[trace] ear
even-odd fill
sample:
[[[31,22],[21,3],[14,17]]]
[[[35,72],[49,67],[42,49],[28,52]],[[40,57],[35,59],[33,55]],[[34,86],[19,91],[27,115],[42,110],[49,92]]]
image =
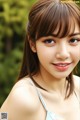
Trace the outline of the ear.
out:
[[[31,40],[29,40],[29,44],[31,49],[35,54],[36,52],[36,47],[35,43]]]

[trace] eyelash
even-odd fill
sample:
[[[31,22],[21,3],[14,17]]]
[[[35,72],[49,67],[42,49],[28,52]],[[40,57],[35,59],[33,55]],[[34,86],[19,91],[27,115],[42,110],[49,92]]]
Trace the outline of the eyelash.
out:
[[[79,38],[73,38],[68,41],[72,44],[75,44],[79,42],[80,40]],[[75,43],[75,41],[76,41],[76,42]]]
[[[51,39],[46,39],[48,40],[44,40],[43,42],[48,45],[51,46],[52,46],[57,42],[55,40]],[[73,38],[69,40],[69,43],[75,45],[80,41],[80,39],[78,38]],[[76,41],[76,42],[75,43],[75,41]]]
[[[49,39],[48,39],[43,42],[47,43],[46,42],[54,41],[55,40]]]
[[[48,45],[51,46],[53,46],[56,42],[52,39],[46,39],[48,40],[44,40],[43,42]]]

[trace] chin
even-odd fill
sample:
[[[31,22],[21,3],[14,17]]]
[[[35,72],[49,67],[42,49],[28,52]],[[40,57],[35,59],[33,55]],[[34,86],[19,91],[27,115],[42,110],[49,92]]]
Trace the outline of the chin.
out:
[[[67,78],[69,74],[65,74],[61,75],[61,73],[59,76],[59,73],[56,77],[55,75],[54,78],[58,79],[61,80],[59,79],[63,79]]]

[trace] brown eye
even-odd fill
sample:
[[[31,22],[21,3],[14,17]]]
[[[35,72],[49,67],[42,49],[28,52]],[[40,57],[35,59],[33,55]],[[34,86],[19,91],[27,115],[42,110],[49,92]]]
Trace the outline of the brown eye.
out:
[[[71,39],[70,39],[69,43],[74,45],[78,43],[80,40],[79,38],[73,38]]]
[[[44,43],[49,44],[54,44],[55,42],[55,41],[51,39],[48,39],[44,41]]]
[[[55,45],[55,41],[52,39],[47,39],[43,41],[46,46],[51,47]]]

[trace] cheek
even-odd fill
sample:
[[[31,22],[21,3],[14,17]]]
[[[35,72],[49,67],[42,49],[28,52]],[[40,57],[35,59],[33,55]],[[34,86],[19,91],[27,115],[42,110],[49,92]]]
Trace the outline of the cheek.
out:
[[[75,47],[77,48],[74,48],[72,52],[72,56],[74,57],[75,61],[79,61],[80,59],[80,47]]]
[[[52,49],[52,48],[40,46],[38,46],[36,50],[37,50],[37,54],[39,59],[41,59],[41,60],[46,62],[47,61],[51,61],[49,60],[53,59],[54,55],[54,53]]]

